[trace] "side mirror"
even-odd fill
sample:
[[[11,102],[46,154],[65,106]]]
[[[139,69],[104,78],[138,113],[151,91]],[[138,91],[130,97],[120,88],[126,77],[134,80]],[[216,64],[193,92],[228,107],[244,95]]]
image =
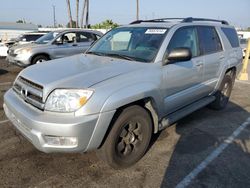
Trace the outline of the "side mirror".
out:
[[[170,52],[166,57],[164,61],[164,64],[172,63],[172,62],[189,61],[192,57],[192,53],[190,49],[185,47],[180,47],[182,48],[176,48],[170,51]]]

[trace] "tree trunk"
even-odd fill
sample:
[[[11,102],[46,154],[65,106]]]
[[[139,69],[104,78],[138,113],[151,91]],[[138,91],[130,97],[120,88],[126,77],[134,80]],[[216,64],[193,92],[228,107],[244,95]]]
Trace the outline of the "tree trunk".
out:
[[[86,13],[86,17],[85,28],[88,28],[89,22],[89,0],[85,0],[87,1],[87,5],[86,10],[87,8]]]
[[[76,28],[79,28],[79,0],[76,0]]]
[[[71,29],[73,27],[72,18],[71,10],[70,5],[70,0],[66,0],[68,12],[69,22],[69,23]]]
[[[82,13],[80,22],[81,26],[82,29],[83,27],[83,22],[85,11],[86,4],[86,0],[84,0],[83,3]]]

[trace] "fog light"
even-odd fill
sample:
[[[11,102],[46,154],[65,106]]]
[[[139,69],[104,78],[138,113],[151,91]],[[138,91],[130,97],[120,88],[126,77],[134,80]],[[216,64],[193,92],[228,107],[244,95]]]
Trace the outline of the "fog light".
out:
[[[68,146],[73,147],[78,145],[78,139],[75,137],[66,137],[50,136],[44,136],[45,140],[48,145],[55,146]]]

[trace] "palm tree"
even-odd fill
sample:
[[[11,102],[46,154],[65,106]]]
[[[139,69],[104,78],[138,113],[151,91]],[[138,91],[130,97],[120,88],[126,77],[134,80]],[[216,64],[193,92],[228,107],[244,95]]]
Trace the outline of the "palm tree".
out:
[[[81,28],[83,28],[83,22],[84,16],[86,5],[86,0],[83,1],[83,6],[81,18],[80,24],[81,22]]]
[[[84,3],[82,11],[81,22],[81,28],[86,27],[84,28],[88,27],[89,12],[89,0],[84,0]],[[83,27],[83,22],[85,24]]]
[[[79,0],[76,0],[76,27],[79,28]]]
[[[72,17],[70,5],[70,0],[66,0],[67,6],[68,11],[69,23],[70,28],[72,28],[73,24],[72,23]]]
[[[85,0],[87,1],[86,13],[86,17],[85,28],[88,28],[89,22],[89,0]]]

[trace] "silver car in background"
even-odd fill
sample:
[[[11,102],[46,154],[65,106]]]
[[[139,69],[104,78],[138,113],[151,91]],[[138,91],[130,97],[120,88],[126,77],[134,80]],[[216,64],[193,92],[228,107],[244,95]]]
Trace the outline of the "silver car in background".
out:
[[[70,29],[71,30],[60,30],[51,32],[45,35],[37,40],[33,43],[15,46],[11,47],[8,52],[7,59],[9,62],[23,67],[49,60],[54,59],[60,58],[77,54],[81,53],[87,50],[91,45],[94,42],[98,39],[103,35],[101,32],[89,30],[75,29],[74,30]]]

